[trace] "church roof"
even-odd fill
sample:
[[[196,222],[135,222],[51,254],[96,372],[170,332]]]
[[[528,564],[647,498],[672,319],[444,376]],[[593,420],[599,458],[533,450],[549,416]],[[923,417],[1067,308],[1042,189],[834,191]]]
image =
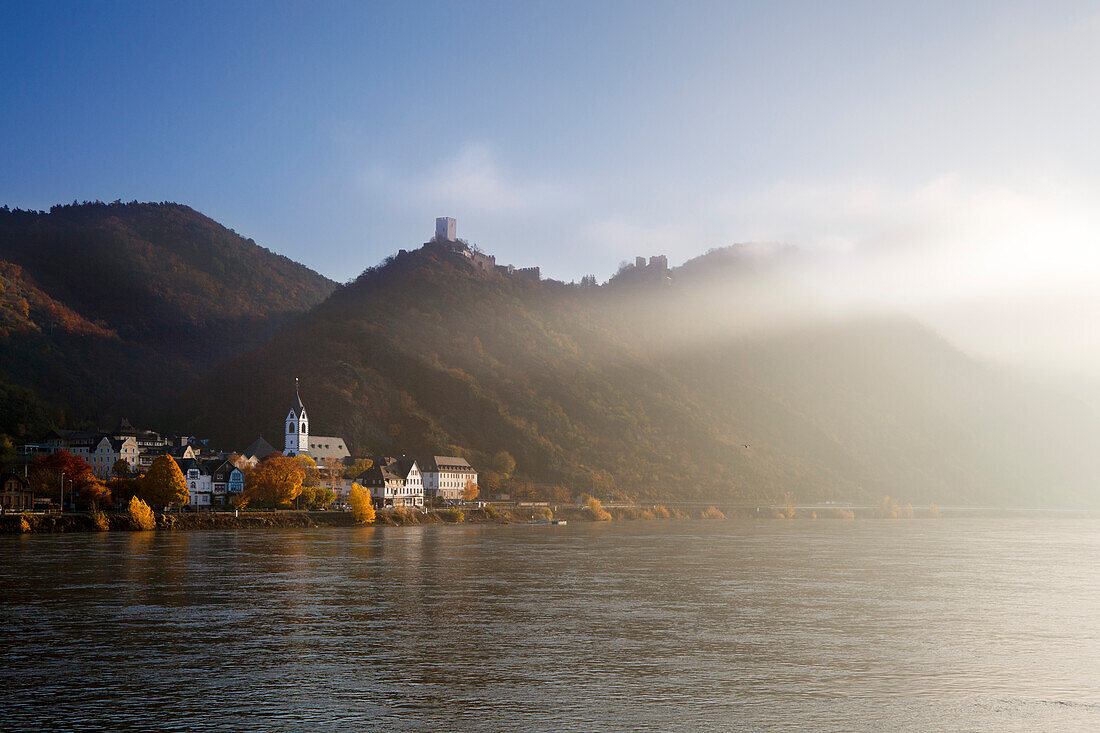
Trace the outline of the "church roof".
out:
[[[254,457],[260,460],[277,452],[261,435],[260,437],[244,450],[242,454],[248,459]]]
[[[296,376],[295,381],[296,405],[299,412],[304,409],[304,405],[300,397],[299,392],[299,380]]]

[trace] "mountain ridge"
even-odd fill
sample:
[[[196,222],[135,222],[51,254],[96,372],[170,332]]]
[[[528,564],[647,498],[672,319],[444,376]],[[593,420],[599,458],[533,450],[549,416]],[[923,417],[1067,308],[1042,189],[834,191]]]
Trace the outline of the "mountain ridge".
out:
[[[57,422],[84,424],[114,420],[124,414],[143,421],[157,420],[162,401],[220,361],[262,342],[284,323],[318,303],[338,287],[334,282],[229,230],[187,206],[171,203],[87,203],[55,206],[47,212],[0,208],[0,269],[7,278],[8,303],[0,299],[0,313],[13,320],[0,350],[0,392],[22,395],[24,406],[16,411],[0,408],[0,430],[19,437]]]

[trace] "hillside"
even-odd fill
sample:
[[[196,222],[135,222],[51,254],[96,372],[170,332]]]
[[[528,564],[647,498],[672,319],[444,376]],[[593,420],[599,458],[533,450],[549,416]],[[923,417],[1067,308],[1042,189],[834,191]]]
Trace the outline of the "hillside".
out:
[[[123,414],[145,421],[157,418],[158,406],[220,361],[244,352],[262,342],[289,320],[325,299],[337,285],[307,268],[275,254],[183,205],[125,203],[55,206],[48,213],[0,208],[0,397],[8,396],[0,410],[0,430],[17,436],[57,423],[107,422]]]
[[[574,490],[652,498],[779,499],[789,491],[800,499],[876,499],[884,494],[945,503],[1085,501],[1097,466],[1081,444],[1097,434],[1094,417],[1071,403],[1028,391],[969,359],[917,323],[891,316],[833,319],[818,315],[814,300],[764,259],[720,250],[657,279],[626,271],[606,286],[586,288],[485,273],[443,247],[426,246],[375,267],[259,348],[222,366],[183,399],[177,417],[229,444],[244,445],[260,431],[277,442],[294,375],[300,377],[315,433],[343,436],[357,453],[459,453],[486,467],[494,451],[507,450],[517,458],[517,483],[565,484]]]

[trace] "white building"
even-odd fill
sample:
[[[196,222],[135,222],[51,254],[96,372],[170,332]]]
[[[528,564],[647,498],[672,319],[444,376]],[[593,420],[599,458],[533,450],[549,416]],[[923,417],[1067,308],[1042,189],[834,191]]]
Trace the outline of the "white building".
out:
[[[440,498],[451,501],[461,500],[468,485],[477,483],[477,472],[464,458],[449,456],[432,456],[421,460],[422,464],[421,469],[425,494],[428,499]]]
[[[189,494],[189,504],[193,507],[210,507],[213,503],[213,483],[211,474],[207,467],[198,459],[191,458],[177,461],[185,478]]]
[[[86,458],[95,475],[102,480],[111,478],[114,465],[119,460],[124,460],[132,472],[139,463],[140,451],[136,440],[130,436],[122,440],[104,435],[95,443],[94,447]]]
[[[450,241],[452,242],[456,240],[456,220],[451,217],[440,217],[436,219],[436,227],[435,234],[436,238],[445,241]]]
[[[338,437],[314,436],[309,436],[308,441],[309,454],[319,466],[331,460],[340,461],[351,456],[343,439]]]
[[[424,503],[424,490],[423,481],[417,462],[412,458],[373,457],[373,467],[358,482],[370,491],[373,503],[378,507],[395,506],[411,506],[422,507]]]

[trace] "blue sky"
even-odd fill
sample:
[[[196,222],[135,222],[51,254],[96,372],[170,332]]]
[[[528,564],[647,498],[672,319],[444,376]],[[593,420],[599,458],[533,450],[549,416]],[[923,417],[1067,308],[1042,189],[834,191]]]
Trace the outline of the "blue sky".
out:
[[[918,304],[930,319],[972,296],[992,299],[1049,281],[1051,296],[1096,282],[1095,214],[1100,208],[1100,95],[1100,15],[1086,3],[379,3],[33,3],[8,3],[0,22],[0,202],[31,209],[83,199],[170,200],[186,203],[259,242],[340,280],[430,237],[435,216],[456,216],[460,234],[506,261],[568,280],[590,272],[607,278],[622,259],[664,252],[675,263],[715,247],[747,240],[781,240],[811,250],[853,257],[864,269],[851,279],[879,283],[862,296]],[[1019,234],[1048,232],[1055,244]]]

